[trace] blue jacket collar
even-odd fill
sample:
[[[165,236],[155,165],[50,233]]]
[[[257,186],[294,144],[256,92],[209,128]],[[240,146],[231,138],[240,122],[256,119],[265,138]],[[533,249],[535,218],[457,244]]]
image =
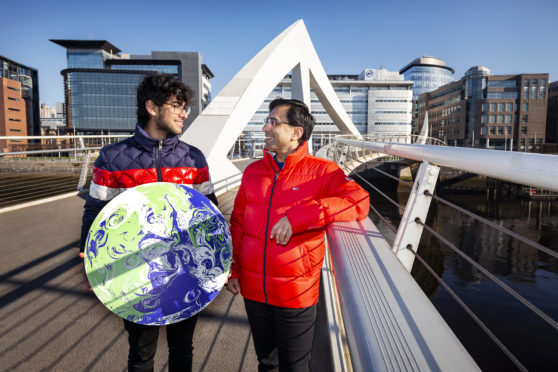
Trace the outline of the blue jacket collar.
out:
[[[134,138],[140,146],[145,147],[143,148],[150,149],[159,146],[160,140],[150,137],[148,133],[144,130],[140,123],[137,123],[135,129]],[[173,149],[179,141],[179,136],[172,134],[166,138],[162,140],[163,142],[162,146],[165,150],[170,148]]]

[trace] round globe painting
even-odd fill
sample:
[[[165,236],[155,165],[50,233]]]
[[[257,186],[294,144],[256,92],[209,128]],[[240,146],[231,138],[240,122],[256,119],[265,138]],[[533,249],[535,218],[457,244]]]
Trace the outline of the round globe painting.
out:
[[[187,186],[170,183],[150,183],[127,190],[110,201],[102,210],[93,222],[86,240],[85,253],[86,274],[95,294],[108,309],[119,316],[135,323],[150,325],[161,325],[175,323],[198,313],[215,298],[226,281],[232,260],[232,246],[230,233],[225,220],[216,207],[203,195]]]

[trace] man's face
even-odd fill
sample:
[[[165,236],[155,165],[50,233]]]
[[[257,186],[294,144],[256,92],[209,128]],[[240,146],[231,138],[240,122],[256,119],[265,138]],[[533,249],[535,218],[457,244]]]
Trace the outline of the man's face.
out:
[[[302,128],[289,125],[284,123],[288,122],[287,113],[290,106],[285,105],[281,106],[277,106],[269,113],[268,118],[274,118],[277,122],[276,127],[271,124],[264,124],[262,129],[265,135],[265,147],[268,151],[272,151],[280,153],[285,153],[298,147],[298,138],[296,134]]]
[[[184,120],[188,117],[184,102],[179,102],[174,95],[167,102],[158,107],[158,113],[154,119],[158,130],[164,131],[177,135],[182,134],[183,124]]]

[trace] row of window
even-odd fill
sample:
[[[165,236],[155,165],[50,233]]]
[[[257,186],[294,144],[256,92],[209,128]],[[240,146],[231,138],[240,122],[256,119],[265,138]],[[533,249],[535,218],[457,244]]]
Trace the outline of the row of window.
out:
[[[500,111],[502,112],[507,111],[511,112],[512,111],[516,111],[517,109],[517,104],[515,104],[511,102],[506,102],[508,103],[489,103],[491,104],[484,103],[481,108],[482,111],[485,112],[489,111],[494,112]],[[523,111],[527,111],[528,109],[528,103],[524,103],[522,107]]]
[[[480,132],[481,135],[486,135],[487,133],[492,135],[496,134],[501,135],[506,134],[511,135],[512,133],[512,128],[511,126],[503,127],[502,126],[496,127],[490,126],[492,127],[481,127]]]
[[[456,114],[457,113],[461,111],[461,106],[454,106],[441,110],[432,112],[431,114],[429,111],[430,118],[434,118],[445,117]]]
[[[530,82],[530,79],[525,79],[523,89],[523,98],[528,99],[530,95],[530,99],[536,99],[538,94],[540,99],[545,99],[546,93],[546,79],[540,79],[540,85],[538,83],[538,79],[532,79]],[[537,85],[539,86],[537,90]]]
[[[412,102],[411,100],[401,99],[375,99],[375,102],[390,103],[407,103]]]
[[[438,121],[434,121],[432,124],[433,127],[443,127],[451,125],[455,125],[460,123],[460,118],[458,117],[451,117],[447,119],[443,119]]]
[[[392,110],[375,110],[374,112],[377,114],[408,114],[409,112],[410,111]]]
[[[442,130],[438,130],[438,138],[442,138],[446,135],[459,135],[460,131],[460,129],[458,128],[448,128],[450,129]]]
[[[507,114],[505,115],[481,115],[481,124],[492,123],[512,123],[513,118],[511,114]],[[521,123],[527,123],[528,121],[528,116],[527,114],[523,114],[522,116],[521,114]]]
[[[411,123],[403,122],[374,122],[374,125],[408,125]]]

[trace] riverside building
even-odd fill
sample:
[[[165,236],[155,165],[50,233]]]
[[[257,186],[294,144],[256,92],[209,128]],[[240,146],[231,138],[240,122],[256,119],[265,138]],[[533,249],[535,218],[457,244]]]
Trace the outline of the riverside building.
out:
[[[412,82],[404,80],[401,74],[389,71],[384,68],[378,69],[366,69],[358,75],[328,75],[330,81],[345,110],[361,134],[370,134],[383,133],[409,135],[411,131],[411,118]],[[243,135],[250,138],[263,137],[262,129],[263,121],[268,114],[268,104],[277,97],[291,98],[292,82],[291,76],[287,75],[273,90],[260,106],[245,128]],[[314,144],[318,147],[326,136],[341,134],[338,129],[323,107],[313,90],[311,90],[311,111],[316,121],[313,136]]]
[[[0,136],[17,136],[40,135],[41,131],[40,122],[40,109],[38,79],[38,73],[36,69],[26,66],[2,56],[0,56]],[[0,148],[1,152],[24,150],[27,143],[27,140],[16,139],[12,140],[4,140],[0,141]]]
[[[136,93],[138,84],[145,75],[156,71],[173,75],[194,89],[195,93],[192,104],[192,111],[185,121],[184,130],[211,101],[211,79],[213,75],[207,66],[202,63],[202,55],[197,52],[153,52],[149,55],[132,55],[121,53],[121,50],[105,40],[69,40],[51,39],[50,41],[67,49],[67,68],[61,71],[64,80],[67,128],[81,133],[118,132],[133,132],[136,122]]]
[[[400,70],[399,73],[403,75],[405,79],[413,82],[412,90],[413,92],[413,118],[412,122],[413,132],[418,132],[421,128],[417,128],[415,119],[418,113],[418,99],[421,94],[430,92],[444,85],[454,81],[454,69],[446,65],[444,61],[438,58],[430,56],[423,56],[414,60]]]
[[[420,127],[423,123],[426,110],[428,112],[429,132],[431,136],[444,141],[450,145],[520,151],[534,151],[536,146],[545,143],[548,78],[548,74],[492,75],[490,70],[483,66],[474,66],[467,71],[461,80],[447,84],[429,93],[419,95],[417,121]]]

